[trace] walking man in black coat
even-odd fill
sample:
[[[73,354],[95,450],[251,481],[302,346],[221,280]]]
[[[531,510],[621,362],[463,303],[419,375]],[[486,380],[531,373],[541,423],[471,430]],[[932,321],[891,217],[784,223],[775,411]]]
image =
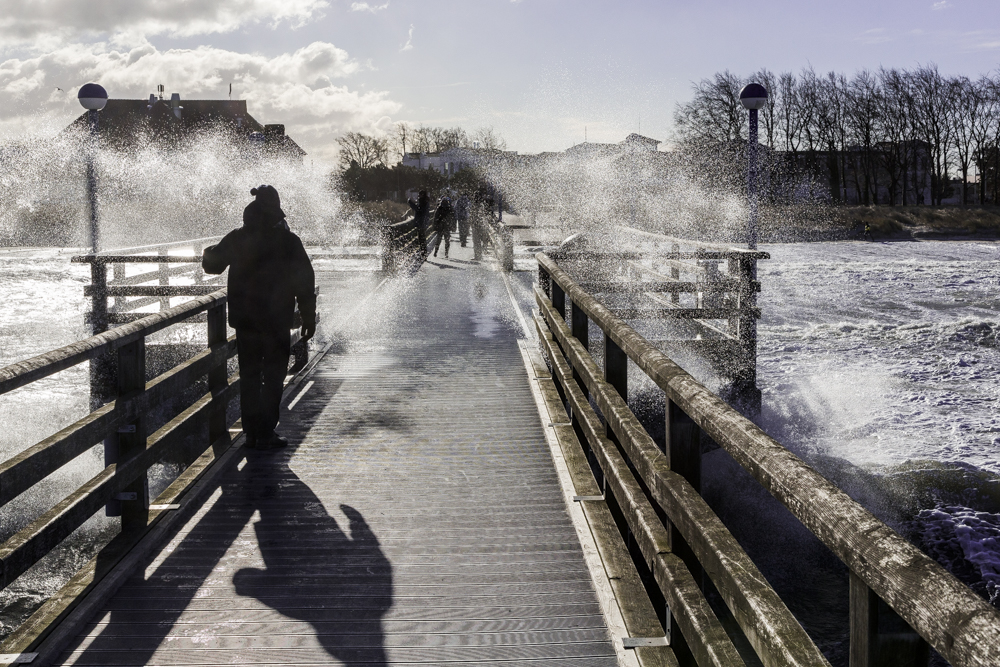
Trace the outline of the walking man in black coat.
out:
[[[296,300],[302,317],[302,336],[305,341],[315,334],[316,312],[315,280],[311,263],[298,236],[289,231],[277,191],[268,184],[250,190],[256,198],[243,211],[244,226],[227,234],[217,245],[204,249],[203,266],[206,273],[220,274],[229,266],[228,285],[229,324],[236,330],[241,388],[241,410],[243,427],[249,448],[272,449],[286,446],[288,442],[274,432],[279,419],[279,406],[290,353],[290,335]]]
[[[426,233],[426,229],[428,225],[430,216],[430,201],[429,196],[426,190],[420,190],[417,201],[408,198],[408,204],[414,212],[415,225],[417,230],[421,253],[426,254],[427,250]]]

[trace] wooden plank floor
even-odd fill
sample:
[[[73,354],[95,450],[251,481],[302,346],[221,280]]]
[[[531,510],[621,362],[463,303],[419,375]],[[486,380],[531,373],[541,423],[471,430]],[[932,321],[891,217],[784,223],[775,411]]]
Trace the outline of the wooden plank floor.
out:
[[[341,338],[308,379],[313,383],[294,407],[283,414],[280,428],[293,445],[281,452],[250,452],[228,471],[212,498],[144,570],[135,574],[60,658],[67,665],[468,665],[501,663],[557,666],[611,666],[617,663],[575,532],[568,516],[517,346],[512,309],[499,276],[471,262],[471,251],[454,247],[453,261],[431,259],[414,279],[387,285],[344,325]],[[351,298],[331,299],[329,290],[322,304],[326,323],[343,321]]]

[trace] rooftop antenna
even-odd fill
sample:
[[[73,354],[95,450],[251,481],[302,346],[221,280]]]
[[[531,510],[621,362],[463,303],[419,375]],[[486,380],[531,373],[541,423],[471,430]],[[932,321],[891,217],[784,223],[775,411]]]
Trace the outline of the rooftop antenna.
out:
[[[231,102],[232,96],[232,84],[230,81],[229,88],[229,99]]]

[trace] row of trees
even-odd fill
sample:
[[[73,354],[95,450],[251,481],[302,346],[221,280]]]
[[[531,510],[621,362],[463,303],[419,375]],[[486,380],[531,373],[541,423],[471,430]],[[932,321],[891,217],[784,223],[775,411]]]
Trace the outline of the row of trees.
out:
[[[747,82],[760,82],[769,92],[768,104],[759,112],[761,141],[775,152],[781,151],[786,172],[805,170],[814,183],[827,181],[833,199],[841,199],[851,185],[862,203],[905,204],[923,201],[929,175],[930,200],[938,205],[950,194],[952,176],[959,176],[962,204],[969,203],[969,184],[979,181],[978,203],[997,202],[1000,170],[1000,75],[944,77],[933,64],[912,69],[863,70],[850,77],[833,72],[820,76],[810,66],[797,75],[789,72],[776,74],[765,69],[743,78],[726,71],[694,84],[694,99],[675,108],[678,147],[695,153],[712,144],[745,142],[748,134],[748,114],[739,101],[739,91]]]
[[[339,148],[339,165],[344,171],[354,163],[364,170],[378,165],[389,166],[397,163],[405,153],[435,153],[452,148],[480,148],[488,150],[506,150],[506,141],[491,127],[480,128],[470,134],[459,126],[451,128],[419,126],[415,128],[403,121],[395,124],[391,133],[379,136],[355,132],[348,132],[337,140]]]

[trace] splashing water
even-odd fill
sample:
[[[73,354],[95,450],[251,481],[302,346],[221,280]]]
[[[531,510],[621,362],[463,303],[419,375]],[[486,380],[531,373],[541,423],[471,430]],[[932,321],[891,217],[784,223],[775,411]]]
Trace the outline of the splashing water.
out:
[[[264,182],[277,187],[290,224],[308,245],[339,245],[358,235],[356,224],[341,218],[341,197],[333,190],[327,168],[267,152],[266,148],[238,142],[222,131],[204,131],[170,142],[149,137],[132,147],[102,146],[95,163],[98,180],[99,235],[101,248],[126,247],[223,234],[242,224],[242,208],[251,200],[249,189]],[[30,138],[0,149],[0,195],[7,204],[0,213],[0,245],[79,246],[86,244],[89,213],[86,195],[84,135],[69,129],[52,138]]]

